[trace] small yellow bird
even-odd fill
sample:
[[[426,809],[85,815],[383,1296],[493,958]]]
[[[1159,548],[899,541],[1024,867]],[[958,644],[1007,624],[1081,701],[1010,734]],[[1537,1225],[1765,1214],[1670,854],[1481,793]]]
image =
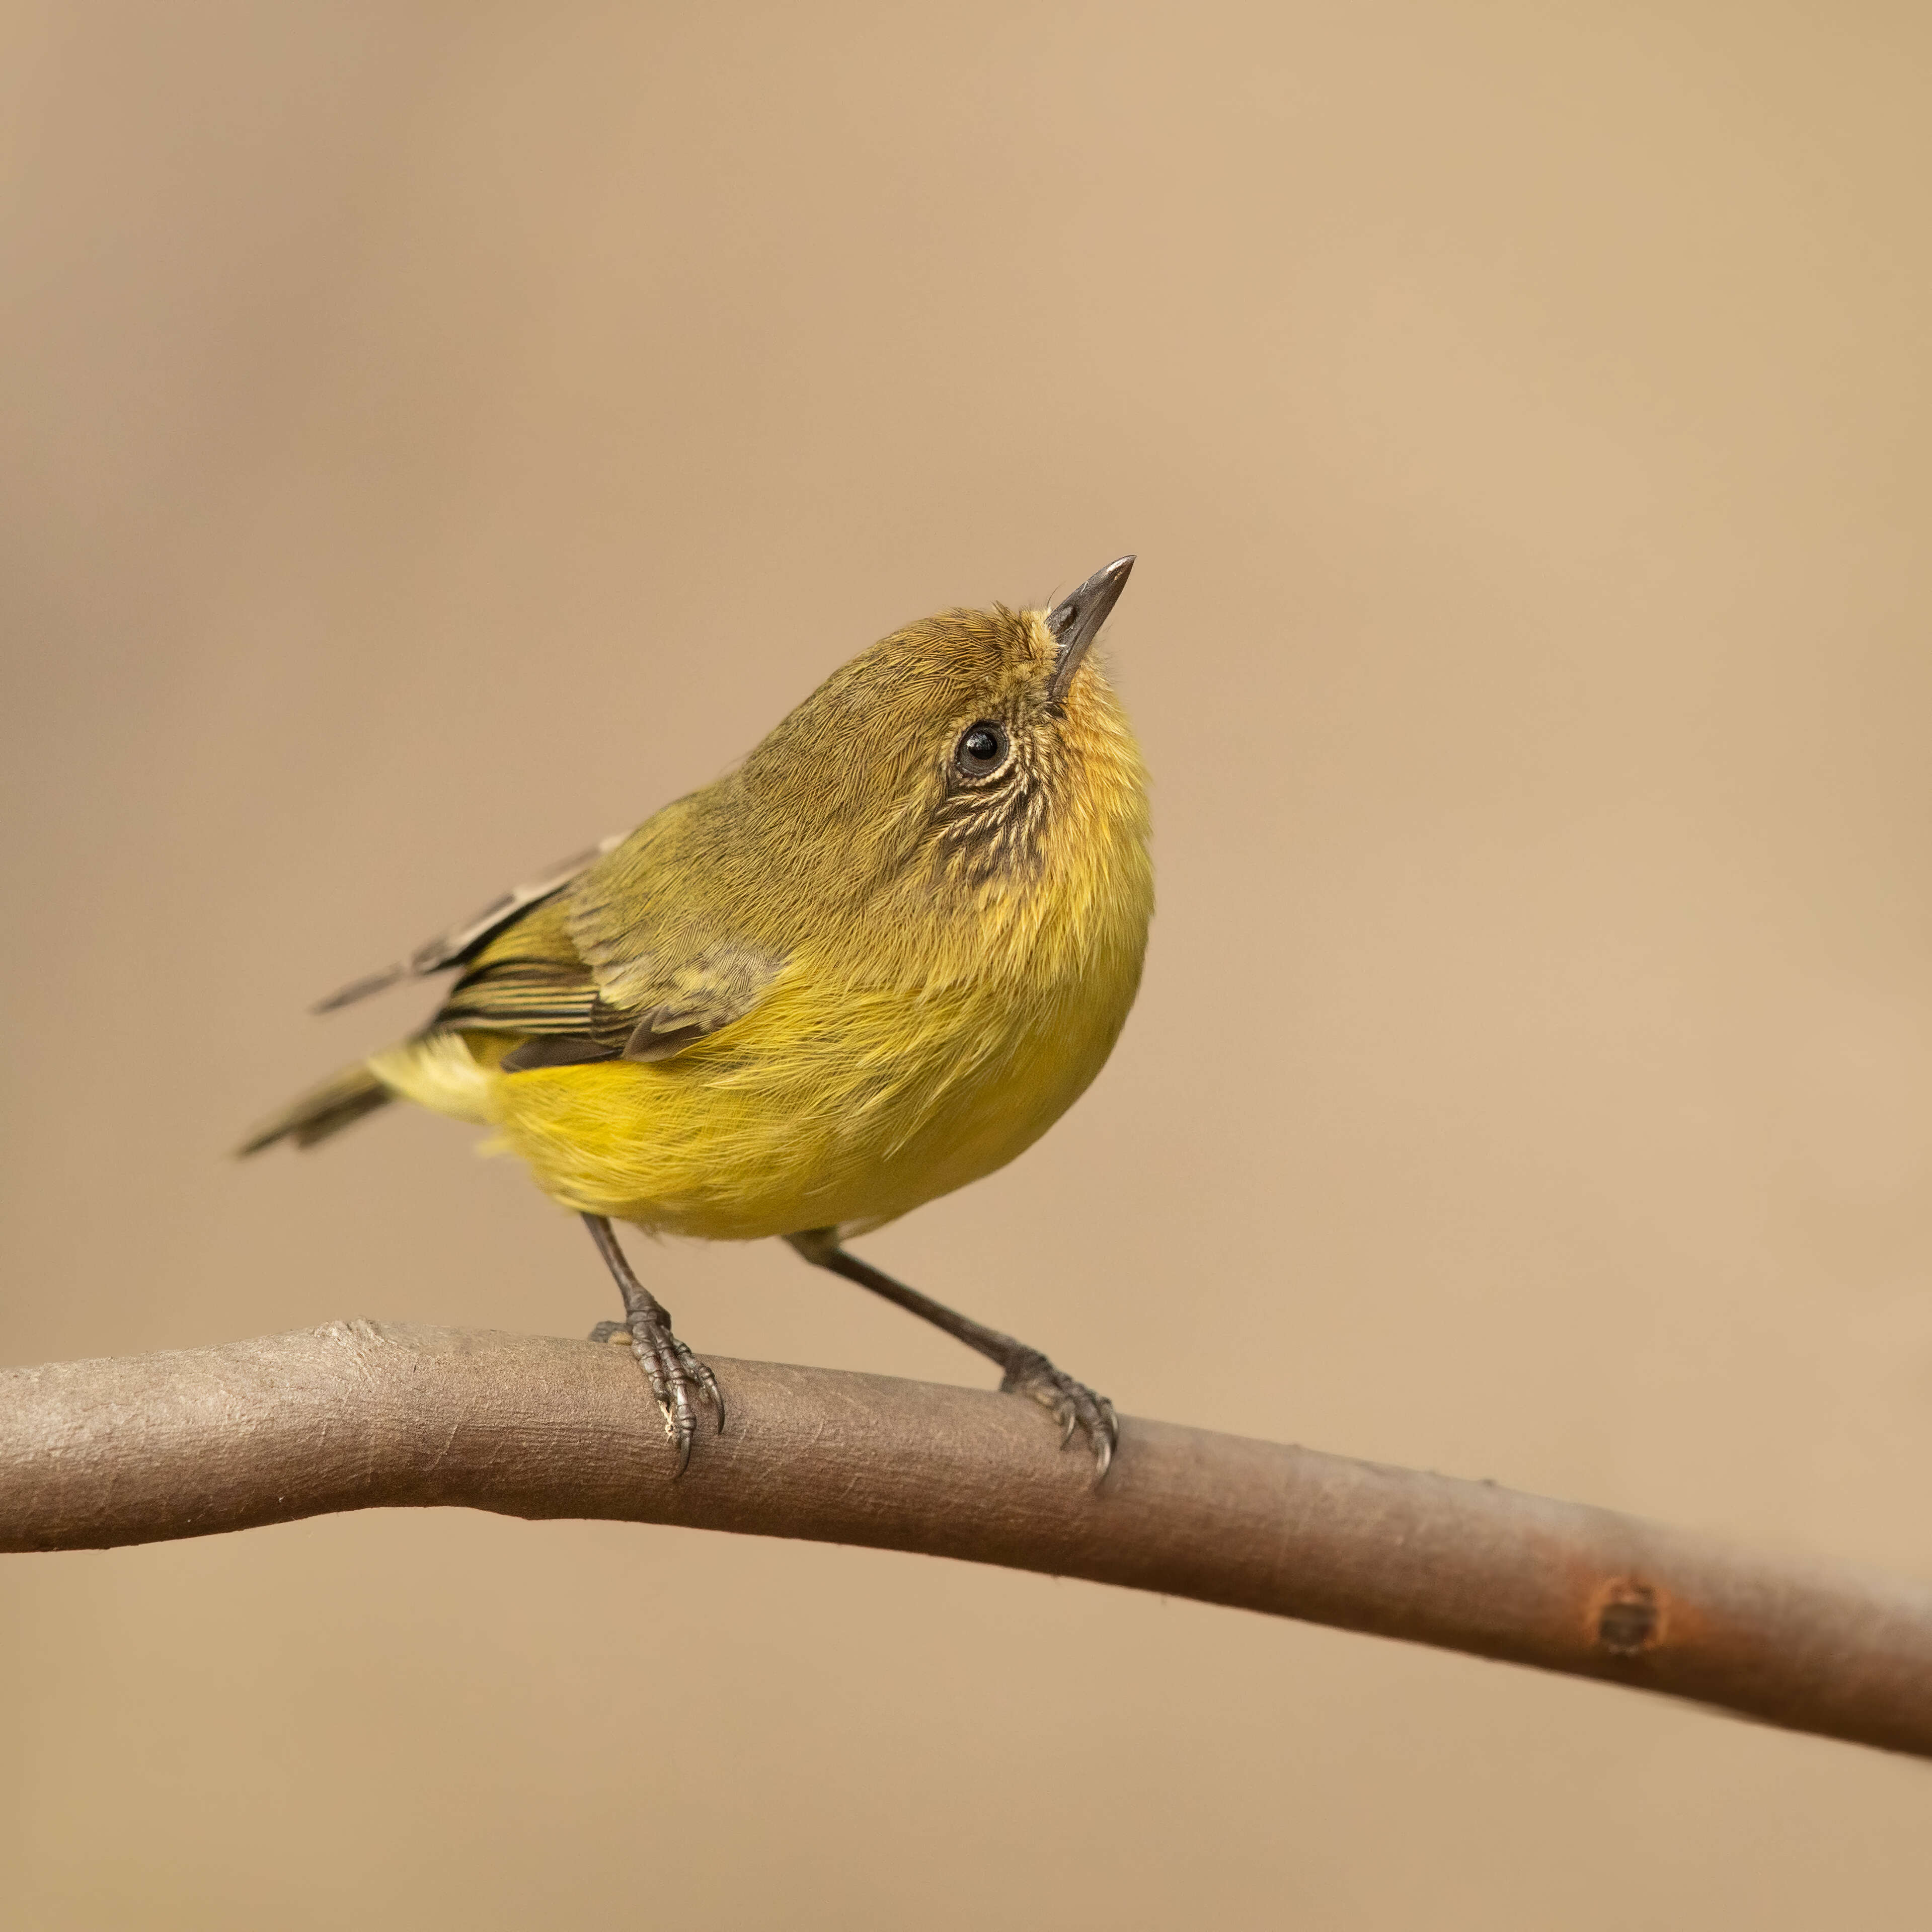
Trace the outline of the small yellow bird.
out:
[[[802,1256],[932,1322],[1001,1366],[1004,1389],[1030,1396],[1088,1438],[1103,1475],[1117,1441],[1112,1406],[1021,1342],[950,1310],[846,1252],[842,1242],[1004,1166],[1040,1136],[1094,1078],[1120,1033],[1138,988],[1154,898],[1144,768],[1131,729],[1090,649],[1132,568],[1131,555],[1107,565],[1049,610],[950,610],[893,633],[838,670],[728,775],[495,903],[476,918],[321,1004],[327,1011],[408,977],[460,969],[448,998],[423,1030],[324,1084],[260,1126],[240,1151],[318,1142],[398,1096],[494,1130],[554,1199],[583,1216],[624,1298],[626,1321],[600,1324],[593,1340],[628,1334],[683,1470],[701,1401],[724,1418],[716,1383],[627,1264],[610,1223],[718,1240],[782,1236]]]

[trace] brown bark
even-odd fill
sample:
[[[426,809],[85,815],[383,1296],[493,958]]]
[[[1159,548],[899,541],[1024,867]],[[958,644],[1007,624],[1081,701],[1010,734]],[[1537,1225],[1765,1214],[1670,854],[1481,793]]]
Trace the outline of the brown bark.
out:
[[[1611,1512],[1466,1481],[1164,1424],[1124,1418],[1114,1470],[1098,1486],[1084,1451],[1058,1454],[1051,1420],[1034,1405],[992,1393],[800,1367],[713,1359],[729,1418],[722,1438],[706,1427],[682,1480],[627,1352],[562,1340],[352,1322],[206,1349],[0,1371],[0,1550],[88,1549],[214,1533],[339,1510],[381,1506],[460,1505],[524,1516],[621,1519],[892,1548],[1090,1579],[1407,1640],[1691,1698],[1792,1728],[1932,1756],[1932,1587],[1839,1568],[1768,1558]]]

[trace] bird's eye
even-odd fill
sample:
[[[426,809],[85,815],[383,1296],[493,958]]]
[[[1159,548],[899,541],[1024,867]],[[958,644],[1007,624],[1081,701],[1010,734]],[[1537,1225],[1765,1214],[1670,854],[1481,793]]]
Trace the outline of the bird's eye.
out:
[[[960,772],[966,777],[976,778],[991,776],[1006,762],[1010,748],[1008,734],[1000,725],[990,720],[981,720],[970,726],[962,736],[956,751],[956,762]]]

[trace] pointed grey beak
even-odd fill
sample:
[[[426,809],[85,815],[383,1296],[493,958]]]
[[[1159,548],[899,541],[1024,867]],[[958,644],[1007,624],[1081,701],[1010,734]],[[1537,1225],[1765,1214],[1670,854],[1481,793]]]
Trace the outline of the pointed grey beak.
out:
[[[1049,706],[1058,710],[1074,675],[1124,587],[1136,560],[1131,554],[1116,560],[1096,572],[1046,615],[1046,626],[1060,647],[1046,694]]]

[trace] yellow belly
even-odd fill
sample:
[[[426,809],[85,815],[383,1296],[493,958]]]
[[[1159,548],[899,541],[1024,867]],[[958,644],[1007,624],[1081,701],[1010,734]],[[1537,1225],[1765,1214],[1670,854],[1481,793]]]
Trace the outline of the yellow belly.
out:
[[[1012,983],[921,992],[886,989],[818,994],[802,977],[779,986],[753,1012],[673,1059],[647,1064],[621,1060],[500,1075],[501,1042],[416,1042],[370,1063],[388,1084],[434,1108],[492,1124],[550,1196],[574,1210],[604,1214],[656,1230],[716,1239],[752,1239],[828,1226],[856,1234],[995,1170],[1044,1133],[1098,1073],[1124,1023],[1139,977],[1138,946],[1102,976],[1034,988],[1016,1001]]]

